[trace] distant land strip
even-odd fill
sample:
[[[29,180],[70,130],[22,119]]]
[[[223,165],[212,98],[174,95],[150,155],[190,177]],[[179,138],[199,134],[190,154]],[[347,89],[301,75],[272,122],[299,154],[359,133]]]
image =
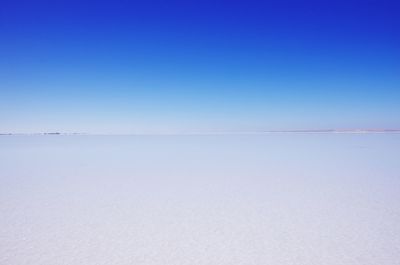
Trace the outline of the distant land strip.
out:
[[[25,135],[29,136],[30,135],[56,136],[63,135],[104,135],[104,136],[108,135],[112,136],[123,135],[129,136],[127,135],[212,135],[235,134],[258,134],[281,133],[400,133],[400,129],[301,129],[295,130],[270,130],[248,131],[207,131],[189,132],[185,131],[173,132],[149,132],[127,133],[73,133],[51,132],[27,133],[0,133],[0,136]]]

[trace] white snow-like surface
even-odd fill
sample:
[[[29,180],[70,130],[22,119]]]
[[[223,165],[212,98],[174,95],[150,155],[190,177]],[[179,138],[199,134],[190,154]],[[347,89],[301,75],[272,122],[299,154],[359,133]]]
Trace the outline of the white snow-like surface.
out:
[[[114,265],[187,264],[222,265],[226,264],[333,265],[400,265],[400,134],[267,134],[269,135],[164,136],[0,136],[0,265]]]

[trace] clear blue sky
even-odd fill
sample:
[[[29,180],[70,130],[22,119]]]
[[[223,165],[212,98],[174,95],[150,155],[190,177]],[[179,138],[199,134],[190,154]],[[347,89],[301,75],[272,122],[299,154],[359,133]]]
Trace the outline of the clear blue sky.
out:
[[[400,1],[339,1],[86,1],[37,1],[1,0],[0,5],[0,132],[36,132],[49,131],[103,133],[165,132],[178,131],[221,131],[346,128],[400,128]]]

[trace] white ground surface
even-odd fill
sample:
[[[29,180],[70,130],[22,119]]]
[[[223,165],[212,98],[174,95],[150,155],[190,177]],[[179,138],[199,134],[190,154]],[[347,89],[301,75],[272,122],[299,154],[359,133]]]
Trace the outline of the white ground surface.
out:
[[[222,265],[226,264],[333,265],[400,265],[400,134],[270,134],[266,135],[230,136],[0,136],[0,265],[81,265],[124,264]]]

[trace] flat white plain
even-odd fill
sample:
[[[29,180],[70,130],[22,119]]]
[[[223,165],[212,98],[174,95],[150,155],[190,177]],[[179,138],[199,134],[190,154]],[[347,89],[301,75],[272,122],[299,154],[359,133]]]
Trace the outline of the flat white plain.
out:
[[[296,264],[355,265],[400,264],[400,134],[298,134],[178,136],[0,136],[0,264],[15,265],[37,265],[166,264],[214,264],[219,265],[230,264]]]

